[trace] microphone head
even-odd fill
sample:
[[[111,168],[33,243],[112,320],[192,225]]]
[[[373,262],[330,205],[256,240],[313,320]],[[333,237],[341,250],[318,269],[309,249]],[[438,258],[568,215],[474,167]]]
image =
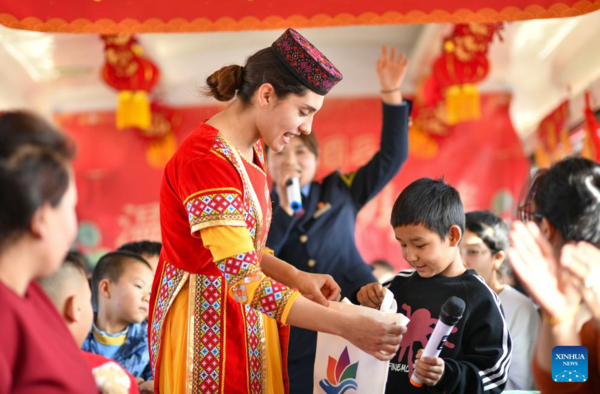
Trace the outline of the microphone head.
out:
[[[439,319],[445,324],[449,326],[454,326],[462,318],[466,305],[464,301],[460,298],[455,296],[452,296],[443,304],[440,315]]]

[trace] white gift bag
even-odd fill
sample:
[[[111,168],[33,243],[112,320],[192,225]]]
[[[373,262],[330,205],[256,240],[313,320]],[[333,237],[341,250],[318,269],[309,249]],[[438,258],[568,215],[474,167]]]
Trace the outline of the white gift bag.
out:
[[[342,337],[319,332],[318,334],[314,373],[313,394],[343,394],[347,393],[368,394],[375,394],[384,393],[388,375],[389,361],[381,361],[361,350]],[[344,313],[358,314],[372,317],[380,321],[406,326],[410,320],[405,316],[397,312],[397,306],[392,293],[386,289],[384,300],[379,311],[371,308],[351,304],[348,300],[344,299],[341,303],[329,302],[329,307]]]

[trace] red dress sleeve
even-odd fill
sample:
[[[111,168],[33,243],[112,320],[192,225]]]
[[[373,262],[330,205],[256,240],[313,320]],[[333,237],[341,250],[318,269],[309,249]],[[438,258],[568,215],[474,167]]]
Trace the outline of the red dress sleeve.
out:
[[[191,234],[198,237],[198,231],[207,227],[220,226],[246,227],[243,209],[243,185],[238,173],[230,163],[216,153],[211,152],[186,164],[180,172],[178,182],[178,194],[187,211]]]

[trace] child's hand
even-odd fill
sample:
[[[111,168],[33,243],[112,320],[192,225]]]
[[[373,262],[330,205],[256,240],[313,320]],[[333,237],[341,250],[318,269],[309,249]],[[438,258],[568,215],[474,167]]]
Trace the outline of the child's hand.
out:
[[[445,364],[442,358],[436,357],[425,357],[421,359],[421,356],[423,352],[422,348],[417,354],[416,358],[417,360],[414,365],[414,372],[417,378],[426,385],[431,386],[436,385],[441,378],[444,372]]]
[[[140,383],[137,384],[139,384],[138,389],[139,387],[140,394],[150,394],[154,393],[154,383],[153,379],[148,381],[144,381]]]
[[[383,301],[384,297],[384,290],[380,282],[374,282],[369,284],[362,287],[359,291],[357,295],[358,300],[361,305],[373,308],[378,309]]]

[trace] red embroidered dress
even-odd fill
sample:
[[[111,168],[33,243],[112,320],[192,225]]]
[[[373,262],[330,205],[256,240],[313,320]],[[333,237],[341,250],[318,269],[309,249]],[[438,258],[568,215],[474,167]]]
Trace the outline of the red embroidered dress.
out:
[[[265,172],[264,154],[259,143],[254,146],[255,163],[249,163],[211,126],[202,123],[187,138],[166,167],[162,185],[160,210],[163,248],[152,291],[149,331],[150,360],[157,390],[161,387],[161,372],[167,363],[170,369],[174,361],[184,363],[181,374],[169,372],[165,379],[184,379],[177,388],[164,391],[184,390],[188,393],[265,393],[273,391],[272,375],[286,382],[287,327],[275,324],[275,320],[285,323],[290,307],[298,294],[264,275],[259,268],[271,220],[271,205]],[[165,348],[170,348],[166,361],[161,359]],[[179,311],[170,315],[172,309]]]

